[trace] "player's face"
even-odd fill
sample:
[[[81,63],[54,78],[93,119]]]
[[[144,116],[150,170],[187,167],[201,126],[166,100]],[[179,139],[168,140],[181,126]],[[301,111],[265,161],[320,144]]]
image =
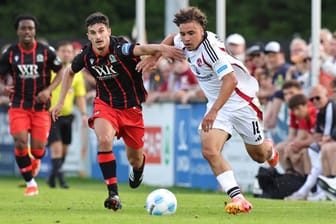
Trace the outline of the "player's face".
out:
[[[180,24],[179,28],[182,41],[187,49],[187,50],[191,51],[192,50],[196,50],[202,41],[204,36],[204,31],[201,25],[194,21],[188,23]]]
[[[34,42],[36,31],[35,29],[35,25],[34,21],[30,20],[21,20],[18,25],[17,32],[18,38],[20,43],[25,44],[30,44]]]
[[[108,49],[110,41],[111,29],[106,26],[105,24],[101,23],[97,23],[93,25],[88,27],[88,32],[87,34],[88,38],[91,42],[94,49],[100,54],[105,54]]]

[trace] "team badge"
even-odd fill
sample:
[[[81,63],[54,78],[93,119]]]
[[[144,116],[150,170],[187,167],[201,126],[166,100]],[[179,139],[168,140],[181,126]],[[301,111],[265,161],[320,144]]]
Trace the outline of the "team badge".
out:
[[[203,59],[199,58],[197,60],[197,64],[200,68],[202,65],[202,60]]]
[[[44,60],[44,56],[42,54],[38,54],[36,57],[36,62],[43,62]]]
[[[18,54],[17,56],[16,54],[14,57],[15,62],[18,62],[19,58]]]
[[[91,65],[94,63],[94,59],[92,58],[89,59]]]
[[[116,58],[112,55],[109,55],[109,59],[111,63],[112,63],[116,62]]]

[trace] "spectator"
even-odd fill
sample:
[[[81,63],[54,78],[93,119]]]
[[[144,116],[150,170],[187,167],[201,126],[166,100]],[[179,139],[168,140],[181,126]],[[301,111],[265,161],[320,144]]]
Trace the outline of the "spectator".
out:
[[[286,76],[286,80],[288,80],[295,79],[299,81],[303,88],[303,90],[304,94],[308,95],[310,88],[310,64],[311,66],[310,62],[311,60],[308,54],[309,52],[308,46],[305,40],[304,40],[300,38],[295,38],[291,41],[290,46],[290,55],[291,61],[293,64],[287,71]]]
[[[330,84],[330,87],[332,92],[331,99],[335,101],[336,103],[336,79],[333,79]]]
[[[290,64],[286,62],[284,52],[283,52],[279,43],[275,41],[271,41],[265,46],[266,62],[267,68],[272,75],[272,83],[275,87],[276,91],[272,94],[270,102],[266,109],[264,121],[265,129],[270,129],[275,128],[277,122],[277,118],[282,105],[283,98],[283,94],[281,89],[284,82],[286,78],[286,73],[290,66]]]
[[[330,173],[328,169],[330,164],[328,157],[322,160],[322,165],[320,158],[320,152],[321,150],[322,157],[328,154],[329,150],[335,148],[335,141],[332,136],[335,131],[336,121],[336,104],[332,101],[328,99],[327,89],[321,85],[317,85],[312,87],[308,97],[313,104],[319,111],[317,117],[315,130],[314,135],[314,143],[311,144],[308,149],[309,156],[311,163],[311,169],[303,186],[297,191],[285,199],[290,200],[327,200],[325,195],[318,187],[317,190],[312,196],[308,197],[309,193],[316,184],[318,176],[322,173],[322,168],[327,166],[328,168],[325,168],[326,173]]]
[[[261,44],[257,44],[253,45],[247,49],[246,54],[246,56],[251,62],[250,70],[252,75],[258,80],[259,80],[258,74],[263,73],[268,71],[265,71],[266,67],[265,57],[263,45],[260,43]]]
[[[245,60],[245,51],[246,45],[245,40],[243,36],[237,33],[236,33],[229,35],[226,39],[226,44],[228,52],[236,58],[242,62],[246,61]]]
[[[287,140],[282,142],[278,143],[276,147],[279,152],[280,158],[280,163],[282,167],[286,173],[295,173],[302,176],[306,176],[309,172],[311,167],[310,162],[308,155],[307,149],[309,145],[313,142],[313,137],[312,132],[316,124],[316,120],[317,110],[313,107],[312,103],[308,101],[307,97],[303,94],[296,94],[289,98],[288,105],[290,109],[290,128],[288,138]]]
[[[330,44],[330,55],[327,57],[325,59],[322,63],[321,65],[321,69],[328,74],[334,77],[336,77],[336,34],[335,32],[332,36],[332,38]]]

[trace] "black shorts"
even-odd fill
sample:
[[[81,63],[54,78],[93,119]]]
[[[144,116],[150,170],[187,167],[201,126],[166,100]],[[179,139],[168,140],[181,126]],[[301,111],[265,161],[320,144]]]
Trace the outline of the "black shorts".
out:
[[[71,144],[72,136],[72,122],[74,118],[74,115],[70,114],[72,115],[61,116],[54,122],[52,122],[52,123],[48,139],[48,145],[52,144],[54,142],[58,141],[62,141],[62,143],[66,145],[70,145]]]

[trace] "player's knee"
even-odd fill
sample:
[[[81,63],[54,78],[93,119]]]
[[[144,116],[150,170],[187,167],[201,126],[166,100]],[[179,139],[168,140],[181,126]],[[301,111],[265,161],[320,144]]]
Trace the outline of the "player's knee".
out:
[[[213,158],[218,156],[218,153],[216,151],[206,147],[203,147],[202,152],[203,157],[207,160],[211,160]]]
[[[113,137],[106,135],[101,135],[103,136],[98,136],[98,144],[100,149],[111,149],[112,147],[112,143]]]
[[[264,152],[260,150],[256,150],[252,153],[250,153],[251,158],[255,161],[259,163],[264,163],[267,159],[267,154]]]
[[[42,159],[45,154],[45,148],[40,148],[38,149],[31,149],[31,153],[34,157],[34,158],[38,159]]]

